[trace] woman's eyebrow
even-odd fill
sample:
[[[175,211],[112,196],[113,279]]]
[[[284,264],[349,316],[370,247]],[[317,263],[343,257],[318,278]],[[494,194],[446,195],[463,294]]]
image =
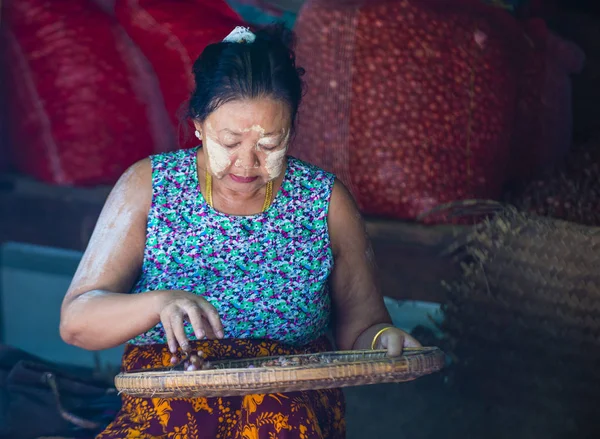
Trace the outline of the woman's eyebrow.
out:
[[[229,134],[236,136],[241,136],[242,134],[243,133],[236,132],[226,128],[218,131],[220,133],[224,132],[224,131],[228,133]]]

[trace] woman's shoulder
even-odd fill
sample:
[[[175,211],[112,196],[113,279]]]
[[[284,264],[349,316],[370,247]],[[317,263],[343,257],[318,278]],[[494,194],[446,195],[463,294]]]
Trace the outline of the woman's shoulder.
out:
[[[151,182],[152,174],[152,169],[151,158],[147,157],[138,161],[129,167],[121,176],[116,185],[116,187],[122,186],[129,187],[136,189],[140,189],[147,186]]]
[[[150,206],[152,198],[152,168],[150,158],[148,157],[137,162],[130,166],[120,177],[113,187],[105,205],[109,207],[128,205],[132,211],[147,212]]]

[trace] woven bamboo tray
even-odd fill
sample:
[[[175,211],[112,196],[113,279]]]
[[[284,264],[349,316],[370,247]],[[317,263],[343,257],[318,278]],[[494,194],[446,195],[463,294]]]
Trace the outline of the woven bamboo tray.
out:
[[[309,357],[317,355],[336,362],[326,364],[322,363],[296,366],[263,367],[264,363],[282,357],[264,357],[251,359],[211,362],[213,369],[201,371],[173,371],[121,373],[115,379],[116,388],[121,392],[131,396],[140,397],[220,397],[253,394],[278,393],[396,382],[406,382],[438,371],[443,368],[445,360],[444,352],[435,347],[407,349],[402,357],[388,358],[385,351],[341,351],[299,355],[285,356],[286,359]]]

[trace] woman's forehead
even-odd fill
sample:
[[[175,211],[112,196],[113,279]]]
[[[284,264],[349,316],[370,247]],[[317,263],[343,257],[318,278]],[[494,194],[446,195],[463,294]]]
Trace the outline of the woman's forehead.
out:
[[[221,105],[218,109],[211,113],[207,119],[208,128],[213,130],[220,134],[237,135],[241,135],[251,133],[257,133],[263,136],[276,135],[285,132],[289,129],[291,123],[290,116],[290,111],[287,105],[280,101],[265,98],[260,99],[232,101]]]

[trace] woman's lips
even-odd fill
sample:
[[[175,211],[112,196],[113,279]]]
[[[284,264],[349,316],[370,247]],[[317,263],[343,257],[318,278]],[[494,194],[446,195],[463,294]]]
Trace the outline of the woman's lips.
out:
[[[258,179],[258,176],[250,177],[245,177],[237,176],[233,174],[230,174],[230,178],[234,181],[238,183],[251,183]]]

